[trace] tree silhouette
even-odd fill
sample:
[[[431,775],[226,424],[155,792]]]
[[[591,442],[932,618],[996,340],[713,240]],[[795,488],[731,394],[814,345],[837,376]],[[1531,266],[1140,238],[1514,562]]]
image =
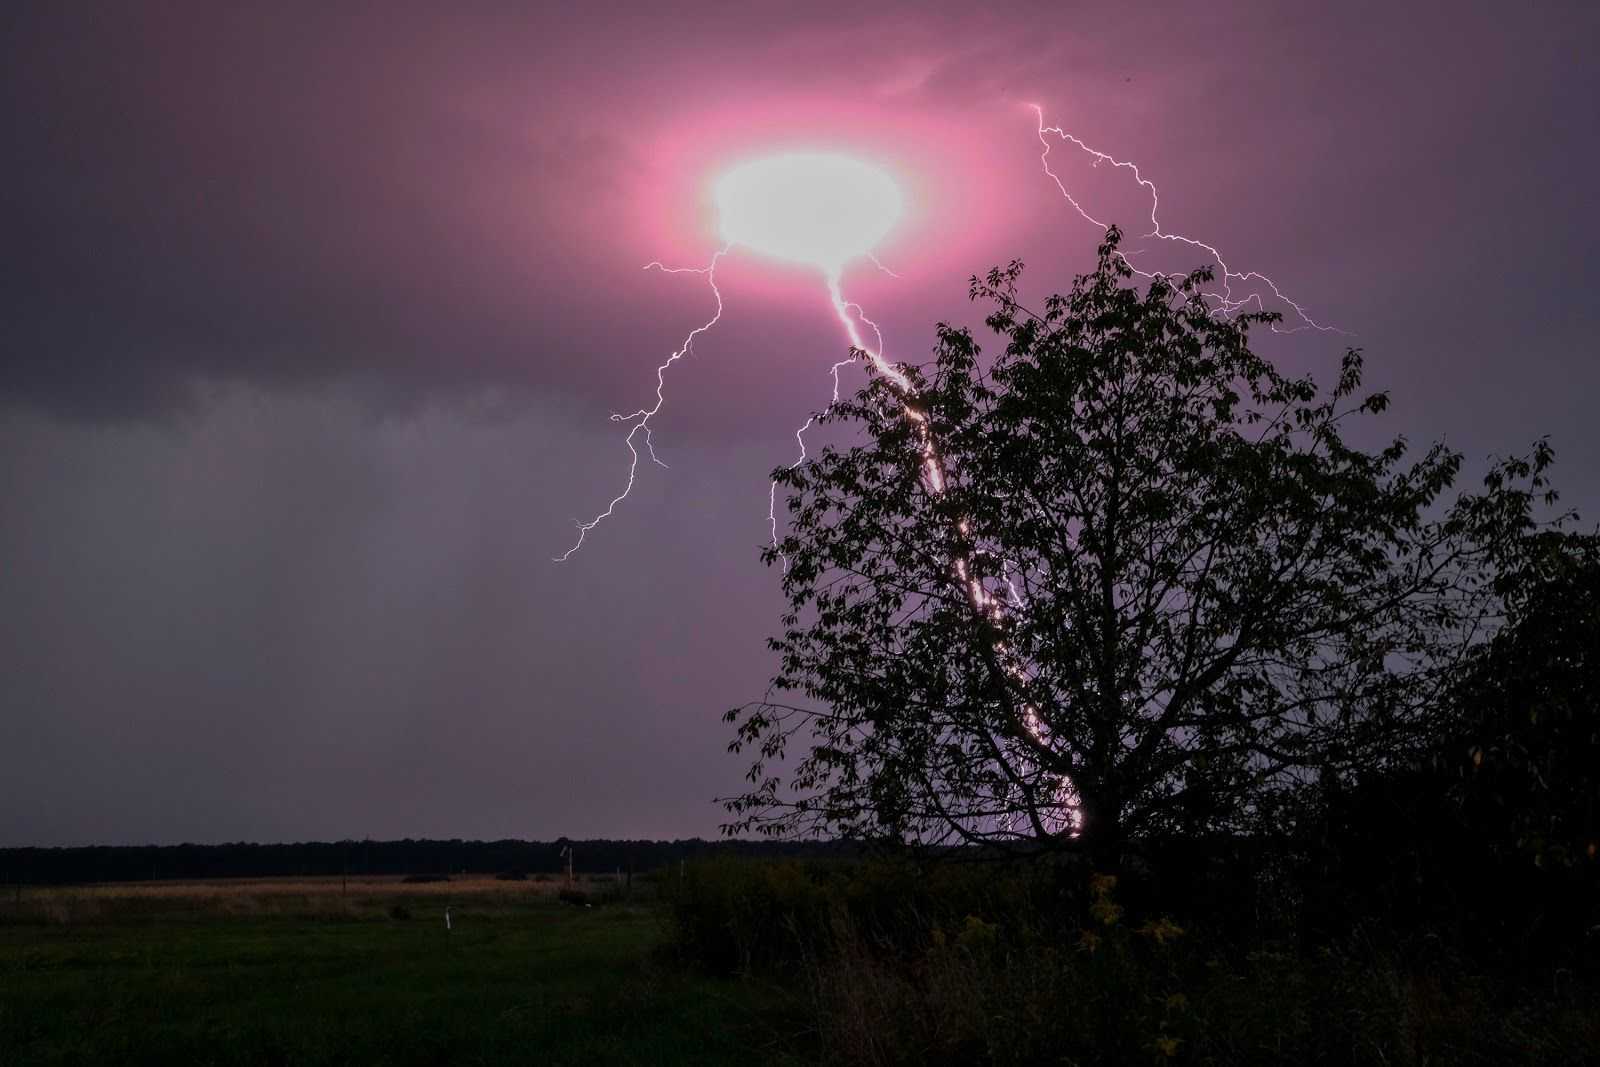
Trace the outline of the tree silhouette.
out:
[[[1019,262],[973,281],[971,295],[994,305],[986,324],[1005,342],[1003,353],[985,362],[970,332],[940,323],[932,368],[905,368],[907,386],[880,375],[821,419],[859,427],[864,443],[826,449],[775,476],[787,491],[788,532],[764,557],[785,567],[783,631],[769,642],[781,659],[768,699],[730,711],[735,751],[753,755],[748,793],[726,800],[732,832],[837,835],[913,842],[1085,848],[1113,863],[1131,833],[1237,827],[1306,779],[1379,764],[1424,733],[1447,671],[1477,638],[1493,604],[1486,562],[1497,544],[1528,527],[1532,497],[1504,467],[1499,486],[1436,508],[1460,467],[1460,455],[1437,444],[1407,465],[1403,438],[1372,454],[1345,443],[1346,421],[1387,407],[1384,393],[1359,398],[1361,356],[1349,350],[1331,392],[1280,372],[1250,349],[1251,329],[1278,321],[1273,313],[1219,314],[1205,297],[1206,271],[1136,287],[1110,229],[1093,270],[1034,313],[1018,300]]]
[[[1452,752],[1441,753],[1454,777],[1467,826],[1490,847],[1541,865],[1592,866],[1600,857],[1600,535],[1550,532],[1522,540],[1500,577],[1508,624],[1485,646],[1452,697],[1461,719]]]

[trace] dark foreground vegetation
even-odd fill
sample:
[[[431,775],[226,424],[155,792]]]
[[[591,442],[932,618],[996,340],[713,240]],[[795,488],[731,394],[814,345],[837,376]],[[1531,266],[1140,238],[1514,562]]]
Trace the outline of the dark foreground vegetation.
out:
[[[1395,826],[1394,787],[1354,801],[1314,824],[1296,848],[1242,840],[1156,841],[1131,851],[1115,877],[1071,856],[1002,864],[953,858],[788,859],[712,858],[624,879],[556,875],[282,879],[25,888],[0,900],[0,1064],[806,1064],[811,1063],[1578,1064],[1600,1061],[1600,936],[1595,865],[1502,864],[1477,845],[1446,841],[1428,855],[1370,848],[1380,827]]]
[[[1113,877],[1067,859],[1027,865],[722,861],[696,865],[672,900],[675,947],[705,973],[783,979],[804,1006],[822,1061],[857,1064],[964,1063],[1409,1064],[1580,1064],[1600,1062],[1600,933],[1595,876],[1483,869],[1481,879],[1456,882],[1444,868],[1417,869],[1378,858],[1336,867],[1240,842],[1157,843]]]
[[[1548,532],[1528,535],[1502,579],[1504,622],[1449,678],[1412,743],[1345,773],[1324,773],[1248,806],[1202,805],[1167,829],[1126,836],[1114,851],[1066,836],[1024,847],[905,851],[903,858],[856,862],[713,862],[694,866],[672,898],[676,946],[710,973],[783,974],[801,990],[823,1058],[845,1063],[1600,1064],[1600,538]],[[1240,830],[1206,829],[1231,813]]]

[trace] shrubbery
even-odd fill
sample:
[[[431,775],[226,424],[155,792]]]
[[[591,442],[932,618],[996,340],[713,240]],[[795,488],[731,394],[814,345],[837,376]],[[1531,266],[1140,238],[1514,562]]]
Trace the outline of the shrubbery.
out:
[[[674,927],[674,943],[682,954],[715,971],[728,973],[814,962],[835,956],[843,946],[861,942],[886,955],[924,952],[934,931],[961,923],[969,916],[995,922],[1067,912],[1071,887],[1062,864],[1026,868],[1008,867],[1002,875],[987,864],[918,865],[909,860],[843,861],[748,861],[724,859],[691,864],[663,885]]]
[[[809,1000],[826,1057],[849,1063],[1580,1063],[1600,1044],[1600,1000],[1595,985],[1566,968],[1488,977],[1473,955],[1419,927],[1404,937],[1367,916],[1316,938],[1301,937],[1299,908],[1266,906],[1308,872],[1254,859],[1254,874],[1244,845],[1226,863],[1195,865],[1184,850],[1153,851],[1119,880],[1066,861],[1007,867],[950,861],[920,867],[907,860],[822,863],[717,862],[690,866],[667,887],[678,952],[715,971],[755,973],[793,982]],[[1199,873],[1178,878],[1163,867]],[[1218,905],[1231,892],[1233,908]]]

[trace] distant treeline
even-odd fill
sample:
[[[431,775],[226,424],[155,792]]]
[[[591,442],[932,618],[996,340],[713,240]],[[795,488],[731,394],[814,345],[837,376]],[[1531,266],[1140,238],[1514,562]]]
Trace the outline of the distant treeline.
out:
[[[572,847],[574,871],[596,873],[633,870],[640,873],[686,860],[713,856],[790,857],[817,858],[847,853],[851,846],[825,842],[761,841],[711,841],[695,838],[669,841],[631,840],[482,841],[453,839],[355,840],[339,842],[184,844],[169,846],[110,846],[0,849],[0,883],[38,885],[147,880],[251,877],[540,872],[564,871],[563,847]]]

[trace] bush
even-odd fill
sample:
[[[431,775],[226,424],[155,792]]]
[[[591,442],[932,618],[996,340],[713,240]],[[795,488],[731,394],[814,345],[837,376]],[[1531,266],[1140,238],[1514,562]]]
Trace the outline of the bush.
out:
[[[970,916],[947,930],[937,927],[926,952],[914,957],[885,955],[867,940],[844,940],[832,955],[803,969],[825,1058],[851,1064],[926,1064],[1149,1063],[1269,1064],[1584,1063],[1600,1040],[1600,996],[1594,988],[1565,984],[1556,989],[1478,977],[1453,956],[1420,970],[1391,951],[1360,942],[1306,954],[1283,942],[1224,940],[1161,916],[1130,918],[1119,901],[1115,879],[1102,878],[1090,892],[1089,920],[1065,937],[1050,924],[1021,914],[1008,923]]]
[[[1562,967],[1600,978],[1600,862],[1537,863],[1471,823],[1448,792],[1454,777],[1428,766],[1369,777],[1354,787],[1330,794],[1312,828],[1308,865],[1298,878],[1306,897],[1301,921],[1308,938],[1335,941],[1363,928],[1384,930],[1386,939],[1400,947],[1441,942],[1478,965],[1497,969]]]
[[[687,866],[680,878],[666,885],[676,946],[687,956],[717,973],[747,972],[756,967],[780,966],[814,955],[831,924],[834,904],[821,885],[801,864],[792,862],[744,863],[733,860],[708,860]]]
[[[938,927],[959,924],[969,915],[991,923],[1027,915],[1032,922],[1073,907],[1070,870],[1055,864],[1014,867],[954,863],[923,866],[900,860],[846,861],[753,861],[723,858],[689,864],[680,878],[668,879],[663,886],[673,925],[673,942],[682,955],[720,973],[748,972],[754,969],[791,966],[836,956],[842,944],[869,943],[875,952],[903,955],[925,951]]]
[[[720,973],[761,972],[799,984],[827,1058],[845,1063],[1341,1063],[1581,1063],[1600,1042],[1600,989],[1569,973],[1488,977],[1448,944],[1436,943],[1430,956],[1407,951],[1400,941],[1353,934],[1308,948],[1265,902],[1266,894],[1293,885],[1294,868],[1249,843],[1215,843],[1219,864],[1202,864],[1187,878],[1155,847],[1122,878],[1095,874],[1080,865],[1038,863],[1021,868],[949,863],[922,867],[898,861],[812,863],[721,860],[694,864],[666,882],[675,946],[682,956]],[[1198,894],[1186,909],[1163,910],[1192,888]],[[1223,904],[1230,890],[1245,900]]]

